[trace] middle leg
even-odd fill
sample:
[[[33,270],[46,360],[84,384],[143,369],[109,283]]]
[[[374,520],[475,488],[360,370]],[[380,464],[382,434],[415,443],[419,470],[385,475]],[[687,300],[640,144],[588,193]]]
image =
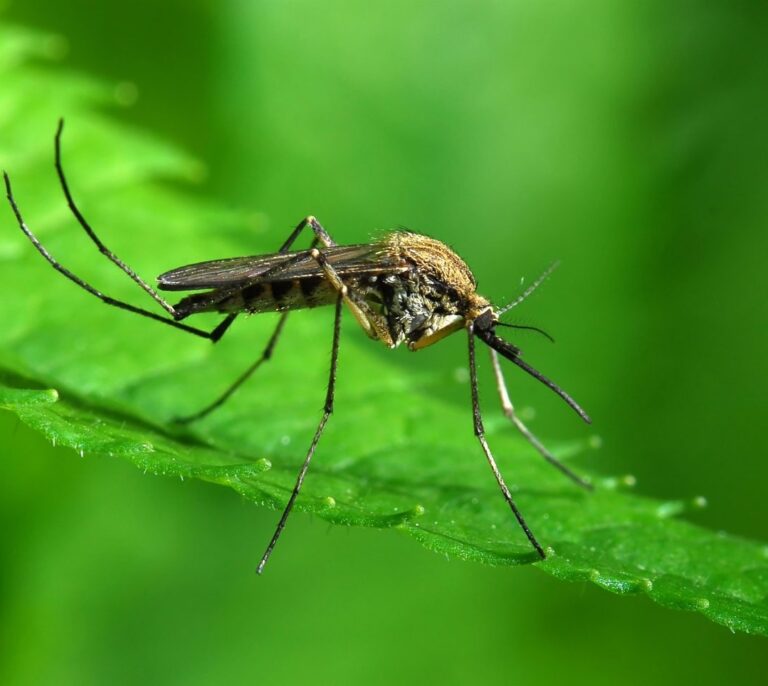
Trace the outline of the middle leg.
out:
[[[188,424],[203,418],[224,404],[252,375],[262,364],[270,359],[277,342],[280,336],[289,313],[283,312],[274,331],[260,357],[253,363],[213,401],[200,410],[192,414],[175,418],[173,422],[181,424]]]
[[[309,465],[328,420],[333,411],[341,325],[342,305],[343,301],[341,295],[336,300],[334,323],[334,328],[329,378],[323,414],[298,475],[297,479],[288,501],[271,540],[257,568],[257,573],[261,574],[284,528],[304,481]]]

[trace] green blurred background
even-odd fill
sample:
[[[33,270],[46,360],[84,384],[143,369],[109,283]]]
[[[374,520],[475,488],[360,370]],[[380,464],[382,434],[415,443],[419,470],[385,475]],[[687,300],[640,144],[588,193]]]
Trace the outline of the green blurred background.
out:
[[[556,257],[564,264],[517,320],[546,327],[559,341],[554,348],[529,335],[522,340],[527,351],[590,410],[604,447],[584,460],[603,473],[637,475],[639,492],[662,497],[706,495],[710,506],[694,518],[707,526],[754,538],[768,539],[764,434],[766,402],[768,207],[768,6],[758,2],[489,2],[189,1],[106,3],[25,1],[8,4],[0,19],[56,32],[70,45],[66,66],[138,87],[136,106],[114,114],[192,150],[209,168],[203,192],[259,213],[280,242],[286,229],[307,213],[317,214],[339,242],[362,241],[379,229],[404,225],[448,240],[471,264],[486,295],[501,302]],[[198,683],[470,683],[765,683],[768,655],[764,639],[731,634],[701,617],[667,610],[639,598],[616,598],[591,586],[562,584],[531,569],[496,569],[441,559],[393,532],[346,530],[296,515],[276,565],[258,581],[251,570],[276,517],[217,486],[144,477],[126,462],[78,459],[73,452],[54,449],[7,413],[0,416],[0,513],[3,535],[0,566],[0,682],[9,684]],[[549,439],[581,438],[584,430],[536,384],[515,380],[517,402],[537,408],[536,430]],[[392,365],[463,365],[463,340],[447,341],[421,357],[389,353]],[[14,230],[6,212],[1,229]]]

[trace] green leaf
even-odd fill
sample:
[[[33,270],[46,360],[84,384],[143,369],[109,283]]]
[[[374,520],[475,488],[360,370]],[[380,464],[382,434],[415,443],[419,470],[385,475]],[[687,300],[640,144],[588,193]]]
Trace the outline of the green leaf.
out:
[[[768,634],[768,547],[690,525],[675,517],[700,502],[662,502],[625,493],[632,479],[593,477],[596,493],[582,493],[546,464],[513,432],[488,392],[483,397],[490,442],[523,513],[552,554],[539,563],[503,501],[472,433],[466,375],[427,370],[428,352],[422,353],[420,371],[393,366],[386,352],[365,339],[350,316],[344,322],[336,407],[296,507],[338,524],[397,528],[436,552],[489,564],[532,564],[562,579],[590,581],[618,594],[643,593],[662,605],[696,611],[734,630]],[[314,311],[292,316],[272,362],[224,408],[189,430],[177,429],[170,420],[205,405],[259,354],[277,320],[269,314],[243,321],[217,346],[106,306],[55,273],[23,237],[7,208],[0,225],[0,271],[4,296],[0,302],[0,404],[53,442],[84,454],[123,457],[149,473],[202,479],[230,487],[253,502],[275,508],[283,507],[318,421],[324,398],[331,333],[331,311]],[[149,308],[154,304],[94,248],[67,210],[52,169],[52,138],[58,116],[67,116],[63,155],[72,187],[81,208],[109,246],[146,277],[191,261],[274,250],[285,236],[268,233],[258,221],[162,181],[201,178],[201,166],[169,145],[99,114],[98,107],[120,100],[111,89],[87,79],[38,66],[32,59],[52,52],[49,38],[4,28],[0,33],[0,163],[12,176],[16,197],[29,224],[56,258],[109,295]],[[440,398],[459,385],[466,396],[466,406],[455,406]],[[560,458],[571,461],[588,446],[586,442],[558,448]],[[200,325],[216,325],[213,316]]]

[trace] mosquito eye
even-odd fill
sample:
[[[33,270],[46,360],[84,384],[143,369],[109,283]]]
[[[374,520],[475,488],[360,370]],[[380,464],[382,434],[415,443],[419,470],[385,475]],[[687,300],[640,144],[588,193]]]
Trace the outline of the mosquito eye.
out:
[[[475,318],[474,322],[474,326],[476,330],[485,331],[489,330],[493,327],[495,322],[492,310],[488,309]]]

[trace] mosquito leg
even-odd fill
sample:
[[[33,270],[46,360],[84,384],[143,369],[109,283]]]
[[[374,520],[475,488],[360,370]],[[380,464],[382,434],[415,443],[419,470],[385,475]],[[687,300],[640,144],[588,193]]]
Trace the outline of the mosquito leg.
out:
[[[500,472],[486,440],[485,433],[480,410],[478,390],[476,362],[474,334],[474,328],[471,321],[467,326],[469,345],[469,357],[471,392],[473,410],[474,432],[479,441],[503,495],[528,539],[542,559],[546,559],[546,554],[532,532],[518,509]]]
[[[57,261],[47,250],[27,226],[13,195],[10,179],[8,175],[3,173],[7,198],[16,217],[19,227],[37,250],[51,265],[54,269],[79,286],[99,299],[106,304],[155,320],[191,334],[216,342],[220,339],[235,319],[236,314],[230,314],[210,332],[168,318],[110,297],[104,294],[77,276]]]
[[[342,304],[343,300],[341,294],[337,299],[335,309],[334,328],[329,379],[323,414],[312,441],[303,464],[298,474],[297,479],[291,494],[271,540],[257,568],[257,573],[261,574],[285,526],[288,517],[298,496],[314,452],[328,420],[333,410],[341,324]]]
[[[281,314],[277,325],[260,357],[253,363],[216,399],[208,405],[193,414],[175,419],[175,423],[186,424],[201,419],[217,409],[227,401],[243,383],[245,383],[258,368],[265,362],[270,360],[275,346],[282,332],[286,320],[288,316],[288,311]]]
[[[279,250],[279,252],[285,252],[289,248],[304,229],[308,227],[313,231],[316,240],[325,247],[329,247],[337,245],[315,217],[311,215],[306,217],[297,225]]]
[[[175,309],[148,284],[110,250],[106,246],[98,237],[79,209],[72,196],[63,168],[61,150],[61,139],[65,120],[60,119],[55,137],[55,166],[61,186],[69,207],[78,222],[100,251],[106,257],[125,273],[159,304],[162,308],[172,316],[176,316]]]
[[[578,485],[588,490],[593,490],[593,486],[572,471],[546,449],[542,443],[527,427],[518,416],[510,399],[506,384],[499,361],[497,352],[489,348],[498,391],[503,411],[505,415],[516,427],[520,432],[539,453],[547,461]]]

